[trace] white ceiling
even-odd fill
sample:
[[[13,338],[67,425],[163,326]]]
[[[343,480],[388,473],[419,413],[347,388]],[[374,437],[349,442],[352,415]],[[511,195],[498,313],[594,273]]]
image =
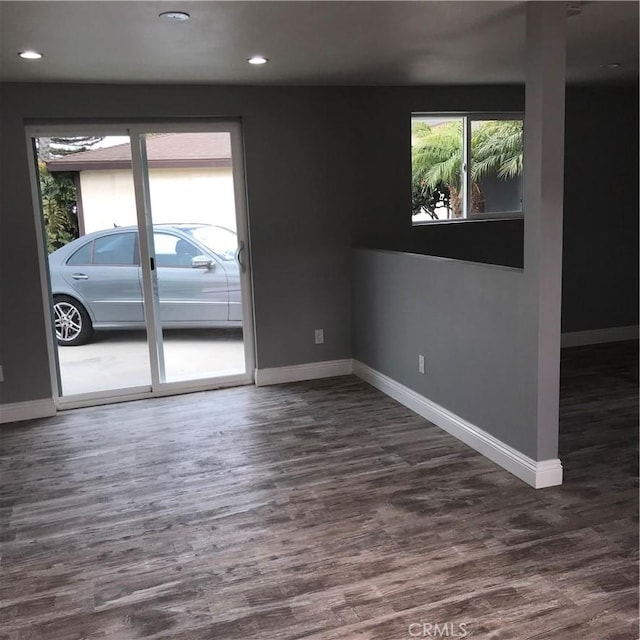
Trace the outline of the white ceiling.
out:
[[[519,83],[524,81],[524,2],[350,1],[165,1],[160,2],[90,1],[0,2],[0,79],[7,81],[256,84],[438,84]],[[568,81],[573,83],[630,81],[638,78],[638,1],[614,2],[600,1],[582,3],[582,13],[568,18]],[[158,19],[159,12],[175,8],[192,14],[190,22],[170,25]],[[21,60],[16,53],[27,48],[39,50],[46,56],[38,62]],[[259,52],[271,60],[261,68],[246,64],[246,58]],[[602,69],[601,65],[612,62],[623,63],[619,69]]]

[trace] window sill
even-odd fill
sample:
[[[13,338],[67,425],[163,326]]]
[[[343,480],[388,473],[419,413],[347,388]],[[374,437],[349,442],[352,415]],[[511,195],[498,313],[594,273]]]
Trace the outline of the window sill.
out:
[[[412,221],[412,227],[428,226],[432,225],[453,224],[468,223],[494,221],[504,221],[523,220],[524,217],[523,213],[512,213],[510,214],[487,214],[474,216],[470,218],[445,219],[439,220]]]

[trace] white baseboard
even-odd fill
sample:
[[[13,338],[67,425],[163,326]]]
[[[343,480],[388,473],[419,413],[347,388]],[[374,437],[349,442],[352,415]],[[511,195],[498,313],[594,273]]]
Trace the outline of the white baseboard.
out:
[[[255,382],[256,386],[263,386],[293,382],[321,378],[348,375],[353,373],[353,362],[350,358],[342,360],[324,361],[284,367],[257,369],[255,371]]]
[[[15,422],[53,416],[56,414],[56,408],[53,399],[41,399],[43,400],[5,404],[0,405],[0,424]]]
[[[561,347],[570,347],[630,340],[635,340],[639,338],[639,328],[636,324],[632,326],[628,326],[563,333],[561,336]]]
[[[536,461],[514,449],[488,433],[414,391],[379,372],[358,361],[353,362],[353,373],[367,382],[460,440],[536,489],[562,484],[562,466],[559,459]]]

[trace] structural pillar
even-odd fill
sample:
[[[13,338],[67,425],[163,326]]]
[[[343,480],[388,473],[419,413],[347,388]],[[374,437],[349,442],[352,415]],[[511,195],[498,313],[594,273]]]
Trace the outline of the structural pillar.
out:
[[[534,350],[532,361],[536,363],[531,382],[536,391],[537,461],[541,467],[540,486],[549,486],[562,483],[562,468],[558,459],[559,380],[560,358],[562,257],[564,146],[566,60],[566,4],[562,2],[536,2],[526,2],[526,84],[524,150],[524,274],[529,304],[529,316],[532,320],[530,342]]]

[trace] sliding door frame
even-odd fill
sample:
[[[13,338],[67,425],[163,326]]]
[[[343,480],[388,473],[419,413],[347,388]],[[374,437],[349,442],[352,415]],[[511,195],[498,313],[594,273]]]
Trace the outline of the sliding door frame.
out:
[[[168,118],[148,122],[142,121],[62,123],[57,122],[27,125],[25,129],[35,226],[38,237],[38,257],[51,382],[54,402],[58,409],[64,409],[208,390],[219,388],[253,383],[255,368],[255,337],[253,292],[244,160],[241,124],[239,120],[189,120]],[[132,167],[136,204],[147,337],[150,358],[151,384],[126,388],[63,396],[54,322],[45,228],[39,187],[35,139],[41,137],[71,137],[84,135],[128,136],[131,144]],[[232,154],[232,170],[238,243],[243,260],[240,265],[241,294],[243,318],[242,322],[245,368],[242,374],[168,382],[162,380],[164,373],[162,331],[158,309],[157,286],[150,268],[153,252],[151,211],[144,134],[225,132],[230,134]]]

